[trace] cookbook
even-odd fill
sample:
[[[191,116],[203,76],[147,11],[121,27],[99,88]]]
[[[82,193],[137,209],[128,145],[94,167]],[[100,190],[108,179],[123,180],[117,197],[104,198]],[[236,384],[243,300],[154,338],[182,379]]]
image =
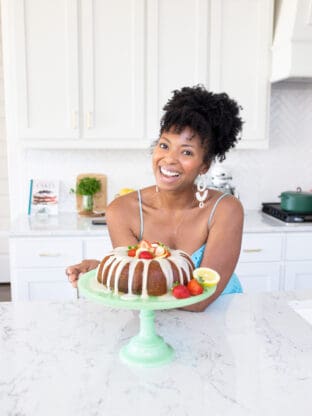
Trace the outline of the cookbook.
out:
[[[30,182],[29,196],[28,211],[28,215],[58,215],[59,190],[59,181],[53,180],[35,179],[31,179]]]

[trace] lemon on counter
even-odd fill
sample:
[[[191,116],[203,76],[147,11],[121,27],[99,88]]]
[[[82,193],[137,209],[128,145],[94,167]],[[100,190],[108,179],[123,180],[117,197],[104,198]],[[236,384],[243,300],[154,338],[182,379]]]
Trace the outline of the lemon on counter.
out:
[[[193,277],[198,280],[200,284],[204,287],[211,287],[216,285],[220,280],[220,276],[215,270],[205,267],[199,267],[201,268],[196,268],[193,272]]]
[[[120,190],[116,196],[122,196],[135,191],[134,189],[128,188],[124,188],[120,189]]]

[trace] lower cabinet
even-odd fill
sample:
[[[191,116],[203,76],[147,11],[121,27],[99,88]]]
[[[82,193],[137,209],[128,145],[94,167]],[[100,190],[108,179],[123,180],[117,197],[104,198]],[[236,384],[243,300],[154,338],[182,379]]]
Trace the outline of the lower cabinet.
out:
[[[255,263],[249,264],[251,263],[242,263],[237,266],[236,272],[242,285],[244,293],[254,293],[276,291],[280,290],[281,282],[281,267],[280,263]]]
[[[43,300],[71,300],[77,298],[77,289],[74,289],[68,282],[65,272],[67,266],[78,263],[85,258],[96,258],[101,259],[111,248],[109,237],[74,237],[18,238],[10,238],[11,287],[12,301]]]
[[[312,289],[312,261],[309,262],[287,262],[285,269],[285,291],[295,290]]]
[[[240,258],[236,268],[236,272],[242,284],[244,292],[249,293],[263,292],[267,291],[312,289],[312,233],[308,232],[263,233],[244,233],[242,243]]]

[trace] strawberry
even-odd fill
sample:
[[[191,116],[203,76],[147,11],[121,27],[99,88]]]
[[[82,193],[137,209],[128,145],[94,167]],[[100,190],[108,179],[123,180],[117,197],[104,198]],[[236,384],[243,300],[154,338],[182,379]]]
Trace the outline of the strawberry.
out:
[[[136,250],[138,249],[134,248],[132,248],[128,250],[127,255],[130,257],[135,257],[136,255]]]
[[[148,249],[152,248],[152,246],[150,242],[146,240],[141,240],[139,244],[139,246],[140,248],[150,250]]]
[[[187,298],[191,296],[189,289],[185,286],[181,284],[177,284],[179,285],[174,286],[172,290],[172,293],[175,298],[180,299]]]
[[[196,279],[192,279],[188,282],[187,287],[190,292],[192,296],[201,295],[199,294],[203,293],[203,288],[200,284]]]
[[[147,251],[141,251],[139,254],[138,258],[141,259],[153,259],[153,254],[149,251],[145,250]]]

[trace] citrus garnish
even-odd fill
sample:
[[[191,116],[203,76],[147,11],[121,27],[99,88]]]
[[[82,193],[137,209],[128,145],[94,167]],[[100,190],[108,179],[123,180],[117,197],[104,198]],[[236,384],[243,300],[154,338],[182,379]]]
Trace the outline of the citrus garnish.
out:
[[[220,276],[215,270],[205,267],[199,267],[201,268],[196,268],[193,272],[193,277],[198,280],[199,283],[204,287],[211,287],[216,285],[220,280]]]

